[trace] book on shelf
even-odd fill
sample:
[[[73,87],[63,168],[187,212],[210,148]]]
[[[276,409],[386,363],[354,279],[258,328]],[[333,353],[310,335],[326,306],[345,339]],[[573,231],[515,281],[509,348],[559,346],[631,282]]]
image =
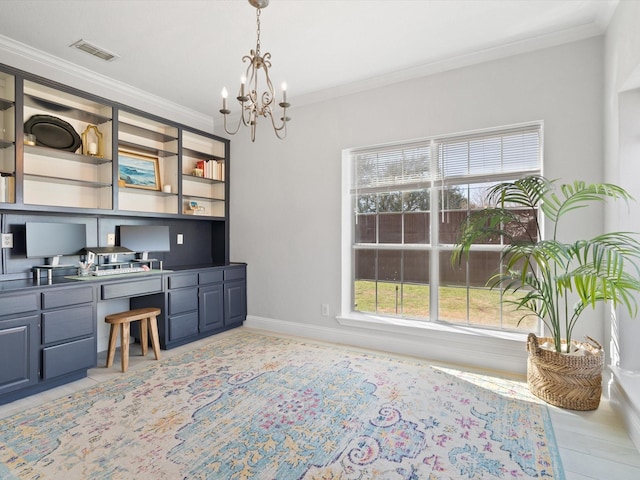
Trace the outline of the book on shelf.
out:
[[[7,175],[0,175],[0,202],[6,203],[7,202],[13,202],[14,197],[15,193],[15,180],[13,176]]]
[[[224,181],[225,171],[224,167],[225,167],[224,161],[210,160],[200,160],[195,163],[195,168],[202,170],[204,178],[221,181]]]

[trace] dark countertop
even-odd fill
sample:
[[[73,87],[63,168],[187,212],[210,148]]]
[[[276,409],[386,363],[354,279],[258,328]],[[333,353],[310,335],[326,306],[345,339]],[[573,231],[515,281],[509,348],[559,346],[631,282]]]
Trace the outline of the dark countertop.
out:
[[[227,264],[216,264],[180,266],[174,266],[161,270],[152,270],[148,272],[140,272],[117,275],[84,278],[73,276],[62,276],[64,275],[53,276],[50,283],[45,275],[41,277],[39,282],[32,277],[23,279],[17,279],[0,281],[0,292],[6,292],[35,289],[74,284],[85,282],[93,286],[99,282],[118,281],[135,278],[159,275],[177,272],[204,270],[203,269],[245,265],[244,263],[234,262]]]

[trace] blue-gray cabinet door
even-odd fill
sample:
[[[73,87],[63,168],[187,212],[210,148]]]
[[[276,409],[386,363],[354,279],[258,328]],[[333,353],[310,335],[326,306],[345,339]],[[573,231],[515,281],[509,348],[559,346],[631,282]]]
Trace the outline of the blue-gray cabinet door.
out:
[[[224,284],[224,295],[225,303],[224,307],[225,319],[224,326],[241,325],[246,318],[247,312],[246,285],[245,281],[239,281],[237,282],[229,282]]]
[[[0,320],[0,366],[0,395],[38,383],[39,353],[40,338],[39,325],[39,315],[33,315],[24,317],[6,320]]]
[[[223,288],[222,284],[218,284],[199,288],[199,328],[201,332],[211,331],[220,328],[224,326],[224,317]]]

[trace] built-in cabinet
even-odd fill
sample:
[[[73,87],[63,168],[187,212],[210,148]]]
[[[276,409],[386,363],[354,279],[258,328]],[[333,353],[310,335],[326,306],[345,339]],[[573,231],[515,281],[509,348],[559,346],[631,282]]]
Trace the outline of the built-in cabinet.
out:
[[[246,317],[246,264],[231,264],[225,266],[195,269],[155,274],[149,277],[140,276],[135,279],[109,279],[84,282],[26,287],[22,284],[15,292],[6,287],[0,294],[0,404],[84,377],[88,369],[97,366],[97,324],[104,320],[97,317],[97,306],[99,302],[117,299],[130,299],[131,308],[155,306],[162,310],[158,319],[159,335],[162,348],[168,349],[242,325]],[[134,323],[130,332],[139,341],[138,323]]]
[[[136,308],[149,307],[159,307],[162,313],[158,318],[159,339],[162,348],[166,349],[175,347],[215,333],[242,325],[246,317],[246,264],[233,264],[222,267],[215,267],[178,273],[170,273],[166,275],[166,290],[163,294],[133,298],[130,304]]]
[[[96,366],[99,302],[128,300],[131,307],[160,306],[159,329],[162,348],[170,348],[241,325],[246,316],[246,265],[229,263],[229,140],[215,136],[0,64],[0,234],[10,234],[15,247],[2,249],[0,260],[0,404],[86,376],[87,369]],[[165,271],[128,278],[97,278],[90,281],[73,281],[74,271],[57,270],[46,282],[32,276],[33,261],[25,256],[25,225],[29,221],[86,223],[88,247],[104,247],[121,224],[166,225],[171,229],[171,251],[163,253]]]
[[[73,285],[64,287],[52,287],[45,290],[35,288],[23,293],[7,292],[0,294],[0,404],[24,396],[25,392],[37,392],[85,376],[86,370],[96,365],[96,336],[95,299],[93,286]]]
[[[51,380],[80,371],[85,371],[95,365],[97,356],[96,345],[95,296],[93,287],[87,285],[73,286],[57,288],[41,292],[42,311],[41,318],[42,368],[41,375],[43,381]]]

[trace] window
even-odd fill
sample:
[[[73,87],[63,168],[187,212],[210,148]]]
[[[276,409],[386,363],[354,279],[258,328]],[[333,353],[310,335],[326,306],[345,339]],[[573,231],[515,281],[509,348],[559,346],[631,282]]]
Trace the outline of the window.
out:
[[[349,194],[351,209],[351,252],[352,308],[356,311],[401,317],[421,321],[438,320],[461,324],[513,330],[519,328],[529,331],[537,325],[535,320],[517,325],[520,316],[505,300],[503,292],[486,287],[487,280],[500,268],[501,238],[491,239],[474,247],[468,261],[459,266],[451,266],[450,256],[460,224],[473,209],[483,208],[486,190],[497,183],[541,171],[541,127],[538,123],[476,134],[441,137],[410,143],[354,150],[349,153]],[[522,215],[532,216],[538,213],[522,211]]]

